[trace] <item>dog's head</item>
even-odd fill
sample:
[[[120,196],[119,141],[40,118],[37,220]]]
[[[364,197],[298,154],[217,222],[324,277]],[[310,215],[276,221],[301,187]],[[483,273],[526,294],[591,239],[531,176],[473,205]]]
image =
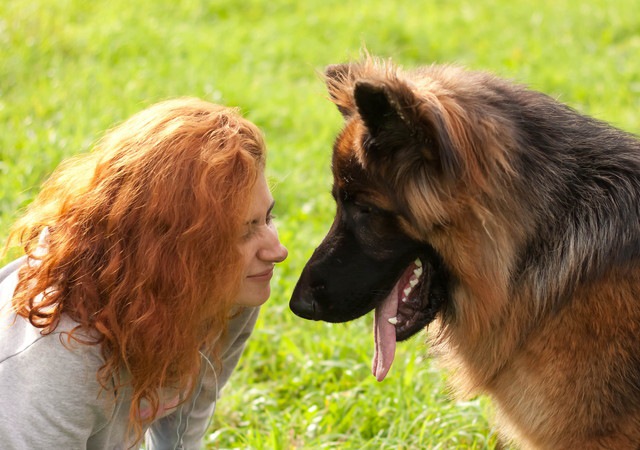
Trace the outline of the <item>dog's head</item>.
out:
[[[429,303],[430,288],[435,284],[433,269],[442,265],[430,246],[407,234],[399,210],[389,199],[387,189],[380,180],[372,179],[357,160],[349,152],[349,147],[340,148],[339,142],[333,157],[334,181],[332,193],[336,201],[337,211],[331,228],[308,262],[293,293],[291,307],[294,312],[303,318],[333,322],[343,322],[355,319],[369,312],[383,303],[395,286],[395,296],[402,295],[398,304],[396,333],[399,341],[413,335],[434,318],[436,301]],[[396,317],[396,312],[391,312],[388,318]]]
[[[330,66],[325,73],[331,98],[345,119],[345,126],[334,143],[332,165],[334,180],[332,193],[337,205],[336,216],[331,228],[304,268],[290,302],[291,309],[303,318],[333,322],[349,321],[376,309],[376,341],[384,339],[402,340],[410,337],[429,324],[448,302],[448,294],[453,278],[432,244],[451,222],[459,222],[464,215],[465,186],[483,184],[486,171],[481,159],[468,158],[465,152],[475,151],[474,143],[483,137],[471,135],[465,126],[466,114],[440,81],[418,74],[412,78],[399,75],[393,67],[370,61],[364,63]],[[377,373],[379,380],[386,370]]]

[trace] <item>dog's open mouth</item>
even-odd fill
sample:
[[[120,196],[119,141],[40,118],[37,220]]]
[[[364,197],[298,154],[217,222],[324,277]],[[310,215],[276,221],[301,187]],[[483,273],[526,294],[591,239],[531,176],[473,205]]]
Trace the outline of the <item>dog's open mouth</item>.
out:
[[[375,351],[372,366],[372,372],[378,381],[382,381],[390,369],[395,354],[396,342],[408,339],[429,324],[434,318],[444,301],[443,275],[436,275],[430,262],[425,258],[416,258],[406,269],[396,283],[389,294],[375,310],[374,329]]]

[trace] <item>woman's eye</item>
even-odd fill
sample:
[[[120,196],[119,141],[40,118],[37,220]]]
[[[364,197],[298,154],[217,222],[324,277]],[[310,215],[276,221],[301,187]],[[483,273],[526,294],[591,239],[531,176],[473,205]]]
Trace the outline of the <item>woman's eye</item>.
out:
[[[259,220],[255,220],[246,224],[246,230],[242,237],[243,240],[247,240],[254,236],[258,232],[260,228],[264,224],[261,224]],[[276,217],[274,214],[269,213],[265,216],[265,220],[264,225],[269,226],[271,225]]]
[[[266,216],[265,221],[265,222],[267,225],[271,224],[276,217],[276,216],[270,213]]]

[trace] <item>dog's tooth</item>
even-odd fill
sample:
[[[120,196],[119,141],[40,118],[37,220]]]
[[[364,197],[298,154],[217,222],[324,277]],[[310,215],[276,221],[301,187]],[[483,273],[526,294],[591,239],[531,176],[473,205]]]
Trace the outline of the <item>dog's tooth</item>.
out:
[[[388,319],[387,319],[389,323],[393,324],[391,325],[396,325],[398,321],[397,318],[398,317],[392,317]]]
[[[416,286],[418,283],[419,282],[417,278],[412,277],[409,282],[409,283],[412,288]]]
[[[419,267],[415,269],[414,270],[413,272],[416,277],[420,277],[422,275],[423,269],[420,267]]]
[[[415,258],[417,259],[414,262],[414,264],[418,267],[422,267],[422,262],[419,258]]]
[[[405,296],[408,296],[411,292],[412,288],[410,287],[408,287],[404,289],[403,294],[404,292]]]
[[[401,300],[403,303],[406,303],[408,300],[407,296],[403,296]]]

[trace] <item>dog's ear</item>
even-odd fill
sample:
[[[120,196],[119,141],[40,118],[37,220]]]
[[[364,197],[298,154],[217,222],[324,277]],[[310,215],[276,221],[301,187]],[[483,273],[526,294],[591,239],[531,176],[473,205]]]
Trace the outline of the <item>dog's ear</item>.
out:
[[[419,152],[423,159],[438,167],[445,175],[456,177],[460,170],[460,160],[449,133],[441,110],[436,102],[429,104],[416,96],[409,86],[399,80],[384,81],[358,80],[354,88],[354,98],[357,109],[375,144],[366,150],[375,153],[395,152],[399,149]],[[376,156],[388,157],[389,155],[380,154]]]
[[[342,64],[330,65],[325,70],[325,80],[331,101],[334,103],[342,115],[346,118],[350,117],[357,111],[354,103],[353,98],[350,94],[353,88],[354,80],[354,73],[355,63]]]

